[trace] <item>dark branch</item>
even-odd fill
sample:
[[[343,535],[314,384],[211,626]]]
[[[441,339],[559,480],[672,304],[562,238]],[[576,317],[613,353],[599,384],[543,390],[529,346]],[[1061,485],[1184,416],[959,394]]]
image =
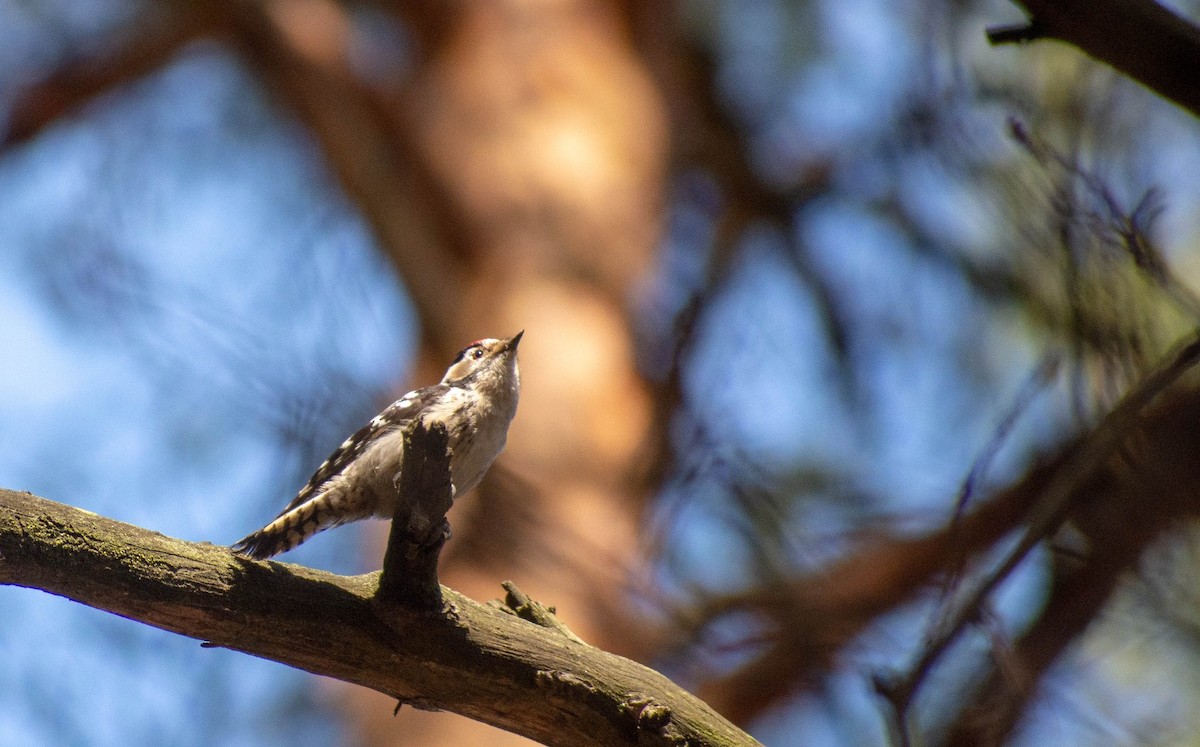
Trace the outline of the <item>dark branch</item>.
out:
[[[741,723],[787,695],[812,686],[833,666],[832,661],[875,619],[962,568],[964,556],[974,562],[1020,527],[1030,540],[1048,540],[1065,513],[1092,551],[1072,561],[1085,572],[1056,580],[1044,613],[1007,657],[1021,670],[1029,689],[1013,694],[1008,678],[998,675],[979,696],[981,707],[972,711],[998,716],[1002,710],[1009,730],[1041,677],[1083,631],[1149,542],[1182,519],[1192,520],[1198,512],[1194,486],[1200,483],[1195,423],[1200,421],[1200,394],[1191,378],[1200,359],[1200,342],[1193,340],[1136,387],[1103,422],[1006,488],[982,500],[957,519],[924,537],[870,535],[863,545],[817,573],[773,582],[748,592],[715,599],[692,615],[692,629],[731,614],[750,613],[769,621],[779,633],[761,653],[726,678],[707,684],[705,698]],[[913,696],[957,634],[947,635],[987,616],[993,597],[970,593],[990,589],[1006,574],[984,571],[959,593],[918,660],[905,672],[881,672],[874,677],[877,690],[891,708],[896,742],[901,745]],[[961,743],[995,743],[972,734]],[[1018,546],[1009,558],[1023,553]]]
[[[968,627],[981,619],[996,587],[1007,578],[1033,547],[1050,537],[1063,523],[1078,500],[1083,486],[1092,482],[1107,462],[1142,424],[1143,414],[1160,395],[1200,362],[1200,337],[1194,337],[1172,358],[1125,396],[1117,406],[1067,457],[1026,520],[1026,528],[1020,540],[994,571],[990,571],[966,597],[942,629],[927,642],[917,660],[904,677],[876,679],[876,689],[890,701],[899,714],[906,712],[917,690],[927,679],[928,673]]]
[[[1045,34],[1043,29],[1036,23],[1020,24],[991,27],[985,30],[990,44],[999,45],[1011,43],[1023,43],[1032,41],[1042,38]]]
[[[1031,16],[1027,26],[988,30],[989,39],[995,44],[1039,38],[1052,38],[1071,44],[1090,56],[1110,66],[1198,116],[1200,110],[1200,28],[1153,0],[1013,0]]]
[[[441,589],[437,575],[438,558],[449,533],[449,526],[445,518],[453,500],[447,430],[440,422],[427,429],[418,421],[414,421],[404,432],[404,454],[397,489],[399,498],[392,522],[376,600],[383,603],[395,603],[415,609],[436,610],[442,607]]]

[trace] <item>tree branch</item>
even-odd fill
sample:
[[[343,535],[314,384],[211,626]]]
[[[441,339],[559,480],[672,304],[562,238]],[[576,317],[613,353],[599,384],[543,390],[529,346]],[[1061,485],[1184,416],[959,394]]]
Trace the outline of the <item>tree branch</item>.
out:
[[[1200,117],[1200,28],[1152,0],[1013,0],[1030,14],[1030,22],[1022,26],[1007,26],[988,30],[989,40],[994,44],[1029,41],[1044,38],[1052,38],[1071,44],[1090,56],[1107,64]]]
[[[588,646],[560,632],[476,603],[443,586],[444,609],[433,614],[375,602],[379,572],[349,578],[294,565],[246,560],[221,547],[179,540],[28,494],[0,489],[0,583],[39,589],[172,632],[367,687],[422,708],[445,709],[553,745],[751,745],[757,742],[665,677],[641,665]]]
[[[878,672],[875,686],[893,708],[901,727],[913,696],[962,630],[987,616],[994,589],[1032,542],[1052,540],[1055,529],[1067,515],[1089,552],[1074,561],[1081,568],[1069,576],[1056,575],[1044,610],[1007,658],[1022,670],[1026,689],[1015,692],[1001,671],[991,678],[950,735],[953,744],[993,744],[1014,727],[1040,678],[1096,616],[1124,573],[1135,564],[1148,544],[1177,522],[1196,518],[1195,485],[1200,484],[1195,423],[1200,421],[1200,393],[1191,379],[1200,360],[1200,337],[1195,336],[1128,394],[1103,422],[1010,485],[937,530],[920,537],[874,535],[844,558],[814,573],[772,582],[750,591],[717,598],[694,613],[694,628],[731,614],[752,612],[769,622],[773,633],[756,655],[731,674],[709,684],[701,691],[708,701],[739,722],[749,720],[780,699],[821,680],[834,661],[869,624],[950,573],[957,576],[964,565],[977,563],[995,544],[1018,528],[1026,535],[1022,544],[1007,550],[1000,570],[980,570],[947,598],[953,604],[923,645],[917,661],[903,674]],[[987,715],[981,725],[973,717]]]
[[[438,422],[428,429],[418,419],[407,427],[403,435],[403,460],[396,489],[399,497],[391,526],[376,598],[381,603],[397,603],[412,609],[438,610],[442,608],[443,600],[437,574],[438,558],[450,531],[445,517],[453,499],[447,428]]]
[[[357,202],[385,252],[407,280],[426,342],[447,356],[455,351],[457,320],[441,299],[462,297],[462,269],[449,259],[464,253],[461,220],[451,213],[431,174],[413,149],[411,135],[384,96],[368,87],[352,73],[343,49],[337,59],[312,59],[288,40],[263,4],[223,0],[194,0],[157,9],[126,34],[117,35],[102,53],[66,62],[48,78],[18,93],[6,130],[0,130],[0,151],[28,140],[53,123],[115,87],[154,71],[171,61],[182,46],[197,39],[212,38],[228,44],[263,81],[264,89],[308,127],[348,195]]]
[[[202,8],[182,4],[166,13],[150,13],[127,32],[115,34],[104,41],[109,45],[104,51],[68,61],[46,78],[18,93],[14,100],[5,131],[0,129],[0,151],[25,142],[62,118],[76,111],[99,95],[154,72],[175,57],[183,46],[198,39],[223,36],[230,26],[222,14],[203,12]]]
[[[425,343],[449,357],[456,349],[453,342],[460,337],[458,313],[443,299],[464,297],[462,265],[453,259],[463,256],[465,240],[461,217],[452,211],[413,143],[413,135],[380,94],[371,90],[352,74],[343,49],[337,61],[313,59],[288,42],[264,4],[209,0],[212,12],[227,14],[235,26],[229,41],[263,81],[265,89],[307,126],[348,195],[362,212],[383,249],[406,282],[410,298],[417,310]]]

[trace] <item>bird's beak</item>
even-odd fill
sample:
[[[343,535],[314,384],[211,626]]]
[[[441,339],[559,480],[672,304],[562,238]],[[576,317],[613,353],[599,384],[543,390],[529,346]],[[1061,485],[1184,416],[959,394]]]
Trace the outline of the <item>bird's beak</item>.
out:
[[[505,350],[515,351],[524,333],[523,329],[507,340],[505,344]]]

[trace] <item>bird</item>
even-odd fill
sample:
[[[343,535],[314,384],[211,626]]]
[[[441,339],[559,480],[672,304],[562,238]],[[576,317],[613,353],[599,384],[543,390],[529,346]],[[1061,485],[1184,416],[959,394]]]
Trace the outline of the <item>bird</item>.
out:
[[[233,544],[233,551],[260,560],[291,550],[323,530],[373,516],[391,518],[406,504],[415,508],[417,496],[401,495],[398,489],[403,458],[405,426],[419,419],[426,427],[441,422],[447,431],[453,497],[459,496],[476,487],[506,443],[508,429],[516,413],[520,390],[520,375],[516,354],[524,330],[506,339],[487,338],[473,342],[458,353],[439,383],[405,393],[340,445],[317,469],[308,482],[273,521]]]

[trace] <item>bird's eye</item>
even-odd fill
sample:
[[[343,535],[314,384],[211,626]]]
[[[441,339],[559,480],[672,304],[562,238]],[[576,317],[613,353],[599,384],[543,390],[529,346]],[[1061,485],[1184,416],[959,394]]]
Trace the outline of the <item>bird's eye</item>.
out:
[[[478,360],[484,356],[484,352],[482,348],[475,348],[470,351],[469,356],[474,359]]]

